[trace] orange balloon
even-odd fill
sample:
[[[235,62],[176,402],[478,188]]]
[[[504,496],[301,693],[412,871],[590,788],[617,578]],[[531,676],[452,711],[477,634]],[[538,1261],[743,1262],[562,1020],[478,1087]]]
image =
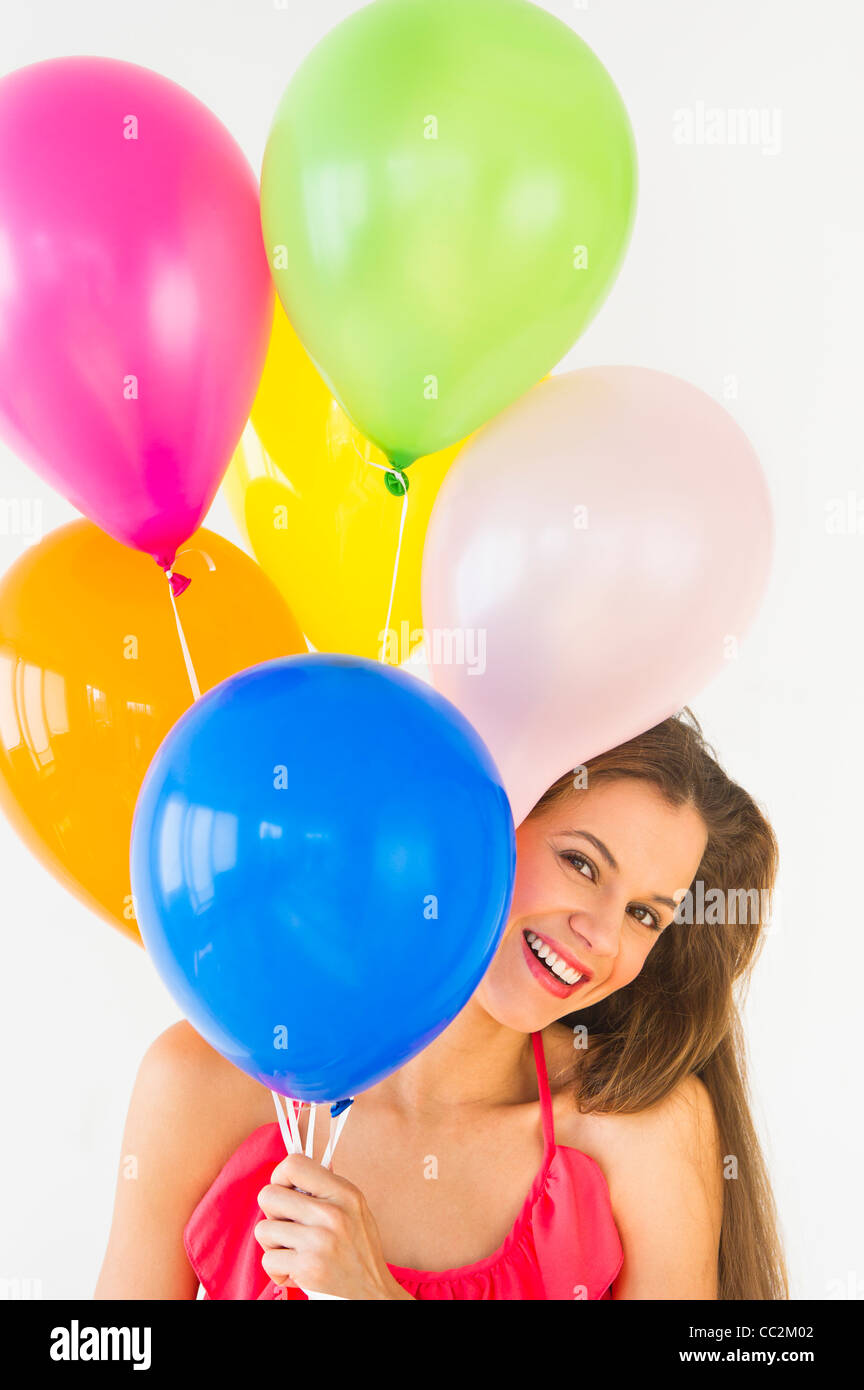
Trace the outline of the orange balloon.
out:
[[[0,803],[26,844],[65,887],[140,944],[129,879],[129,844],[135,803],[143,777],[159,744],[193,699],[165,578],[151,559],[115,541],[86,520],[57,529],[23,555],[0,581]],[[283,597],[255,563],[227,540],[202,528],[185,546],[178,566],[192,583],[175,601],[201,692],[258,661],[307,651],[306,642]]]

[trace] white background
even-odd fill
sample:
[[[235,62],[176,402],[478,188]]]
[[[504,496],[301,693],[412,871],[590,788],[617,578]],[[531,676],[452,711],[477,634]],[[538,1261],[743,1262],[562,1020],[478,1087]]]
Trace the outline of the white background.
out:
[[[630,111],[640,158],[640,203],[632,246],[617,285],[598,319],[567,359],[568,366],[618,362],[661,368],[691,381],[725,404],[753,440],[769,478],[778,518],[776,564],[767,601],[738,658],[691,702],[728,769],[764,805],[779,834],[782,857],[779,919],[756,971],[747,1011],[756,1122],[765,1143],[781,1214],[796,1298],[864,1297],[860,1190],[862,1166],[859,999],[864,971],[860,885],[863,524],[835,534],[827,526],[831,502],[851,494],[864,513],[861,443],[862,311],[860,13],[853,0],[590,0],[587,5],[548,0],[545,7],[573,26],[610,69]],[[40,1280],[43,1297],[90,1297],[107,1235],[123,1119],[137,1063],[150,1040],[178,1014],[142,954],[62,891],[1,822],[0,1053],[3,1131],[0,1171],[0,1279]],[[114,56],[152,67],[189,88],[225,122],[259,171],[269,122],[284,83],[313,43],[357,5],[343,0],[162,0],[136,5],[111,0],[3,6],[0,52],[4,72],[45,57],[80,53]],[[675,140],[676,111],[754,107],[775,123],[768,146],[683,144]],[[73,517],[74,511],[0,445],[0,498],[42,499],[45,531]],[[14,562],[26,540],[0,533],[0,570]],[[207,524],[238,540],[225,504],[219,497]],[[369,99],[388,75],[369,73]]]

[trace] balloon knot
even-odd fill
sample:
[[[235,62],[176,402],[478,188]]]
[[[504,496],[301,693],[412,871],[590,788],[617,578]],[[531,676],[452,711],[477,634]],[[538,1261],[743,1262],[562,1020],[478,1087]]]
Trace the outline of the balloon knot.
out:
[[[334,1102],[330,1108],[330,1112],[331,1118],[335,1119],[349,1107],[353,1102],[353,1097]]]
[[[177,597],[184,593],[189,586],[191,582],[190,578],[181,574],[176,573],[170,569],[166,571],[166,576],[171,587],[172,594]]]
[[[385,474],[384,481],[388,491],[394,496],[401,497],[407,493],[409,485],[409,480],[404,470],[395,468]]]

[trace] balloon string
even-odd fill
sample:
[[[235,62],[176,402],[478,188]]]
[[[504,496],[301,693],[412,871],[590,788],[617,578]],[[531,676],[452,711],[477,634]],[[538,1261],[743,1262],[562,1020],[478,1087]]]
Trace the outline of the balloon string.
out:
[[[171,583],[172,574],[170,570],[166,572],[168,580],[168,590],[178,634],[181,649],[193,697],[196,702],[200,697],[201,693],[196,674],[186,640]]]
[[[313,1157],[315,1120],[317,1111],[315,1104],[310,1104],[306,1141],[304,1145],[299,1128],[299,1113],[304,1102],[295,1102],[272,1090],[271,1092],[287,1154],[304,1153],[309,1157]],[[329,1166],[353,1103],[353,1099],[341,1103],[344,1107],[334,1119],[332,1112],[337,1106],[332,1106],[330,1131],[321,1163],[323,1167]]]
[[[331,1127],[327,1145],[322,1160],[322,1166],[328,1167],[332,1161],[335,1150],[351,1108],[350,1104],[334,1121],[331,1117]]]
[[[296,1116],[293,1107],[293,1103],[286,1103],[286,1108],[290,1117],[292,1117],[290,1131],[286,1122],[286,1116],[282,1103],[282,1099],[278,1093],[271,1091],[280,1129],[287,1154],[298,1152],[297,1144],[299,1137],[295,1139]]]
[[[400,561],[404,530],[407,511],[408,492],[407,481],[403,492],[397,546],[394,562],[389,599],[379,660],[386,665],[387,638],[389,633]],[[365,458],[364,462],[389,474],[399,477],[399,472],[391,466],[382,465]],[[355,450],[362,459],[355,444]]]
[[[387,636],[390,630],[390,626],[395,594],[407,510],[408,494],[406,490],[402,497],[402,501],[397,548],[395,557],[386,619],[384,629],[384,640],[380,659],[386,663],[386,648]]]
[[[314,1156],[314,1134],[317,1109],[316,1104],[310,1104],[309,1111],[305,1149],[306,1156],[310,1158]]]

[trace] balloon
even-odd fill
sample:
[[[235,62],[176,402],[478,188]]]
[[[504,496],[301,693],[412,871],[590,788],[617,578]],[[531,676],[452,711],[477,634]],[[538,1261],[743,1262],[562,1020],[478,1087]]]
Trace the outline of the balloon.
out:
[[[500,765],[517,825],[559,776],[680,710],[717,672],[735,649],[758,607],[770,571],[773,531],[770,499],[757,457],[734,419],[703,392],[663,372],[611,365],[551,377],[480,432],[464,450],[442,486],[428,529],[421,587],[432,681],[473,722]],[[461,662],[439,635],[455,632],[466,650],[483,649],[483,663]]]
[[[278,303],[268,355],[248,427],[224,479],[224,489],[236,522],[258,562],[288,600],[311,643],[320,650],[379,657],[402,516],[401,500],[385,487],[386,458],[358,433],[323,383]],[[406,515],[390,629],[384,655],[395,665],[421,642],[420,572],[425,531],[437,490],[461,444],[418,462],[411,470]]]
[[[150,554],[168,569],[177,547],[201,524],[244,426],[264,360],[274,297],[261,238],[256,179],[230,133],[204,105],[175,83],[141,66],[106,58],[63,57],[26,66],[0,79],[0,247],[2,251],[2,332],[0,336],[0,430],[14,450],[82,512],[117,539]]]
[[[631,128],[619,93],[598,58],[564,23],[523,0],[375,0],[333,29],[303,62],[281,98],[266,145],[261,182],[262,225],[278,294],[311,358],[357,428],[400,467],[457,442],[532,386],[567,352],[599,308],[617,273],[629,238],[635,202],[635,153]]]
[[[373,1084],[425,1047],[459,1012],[483,976],[506,923],[515,866],[515,838],[507,800],[492,760],[468,722],[435,691],[403,672],[359,658],[315,654],[265,663],[221,684],[184,716],[159,750],[142,788],[132,831],[132,879],[144,942],[162,979],[194,1028],[221,1054],[274,1091],[309,1101],[340,1101]]]
[[[0,580],[0,803],[26,845],[61,882],[112,925],[139,940],[129,880],[129,840],[136,796],[153,753],[193,699],[165,580],[147,558],[114,541],[88,522],[78,521],[52,532],[25,553]],[[307,649],[301,633],[278,593],[252,560],[220,536],[201,529],[181,555],[194,579],[177,605],[201,690],[262,659]]]
[[[289,472],[289,465],[302,464],[307,457],[315,460],[316,469],[327,468],[329,461],[327,447],[333,414],[337,413],[345,418],[299,340],[278,299],[276,298],[267,355],[250,414],[250,422],[264,450],[283,472]]]

